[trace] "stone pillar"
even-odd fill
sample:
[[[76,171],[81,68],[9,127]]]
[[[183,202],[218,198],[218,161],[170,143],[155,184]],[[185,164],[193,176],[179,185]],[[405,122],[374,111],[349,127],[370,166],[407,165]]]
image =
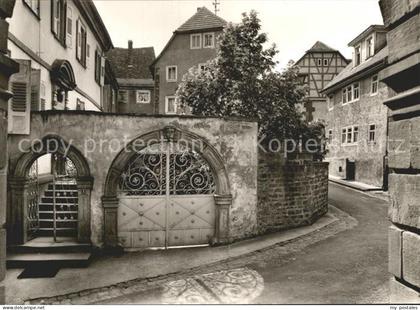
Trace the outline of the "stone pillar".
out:
[[[219,245],[222,244],[226,244],[230,242],[229,229],[230,209],[232,202],[232,195],[229,194],[225,195],[214,195],[216,207],[216,233],[215,240],[212,242]]]
[[[392,96],[383,103],[390,109],[388,153],[389,181],[388,187],[392,202],[389,209],[389,216],[392,223],[389,229],[389,271],[392,276],[390,287],[391,291],[390,298],[390,303],[420,303],[420,153],[420,82],[419,78],[420,66],[420,47],[418,43],[418,38],[420,34],[420,2],[416,0],[380,0],[380,6],[387,32],[387,41],[389,52],[388,60],[389,66],[380,73],[381,80],[392,89]]]
[[[118,209],[119,199],[116,197],[102,197],[102,202],[104,210],[104,244],[106,248],[113,248],[118,247]]]
[[[14,73],[18,72],[19,68],[18,64],[6,56],[7,52],[7,44],[9,23],[4,19],[11,17],[13,13],[13,9],[15,4],[15,0],[0,0],[0,150],[1,148],[0,157],[0,282],[0,303],[4,304],[4,285],[3,281],[5,276],[6,256],[6,225],[7,185],[7,164],[8,160],[7,155],[7,121],[8,101],[12,95],[8,90],[8,85],[9,77]]]
[[[10,205],[9,212],[7,219],[8,224],[7,227],[8,238],[7,239],[8,243],[12,245],[22,244],[26,242],[26,229],[25,216],[27,201],[26,202],[27,197],[26,192],[27,187],[25,178],[18,177],[9,178],[9,188],[10,192],[9,197],[9,201]]]
[[[91,191],[93,187],[93,180],[90,178],[77,178],[78,198],[78,242],[83,243],[90,243],[91,229],[90,224],[91,226]]]

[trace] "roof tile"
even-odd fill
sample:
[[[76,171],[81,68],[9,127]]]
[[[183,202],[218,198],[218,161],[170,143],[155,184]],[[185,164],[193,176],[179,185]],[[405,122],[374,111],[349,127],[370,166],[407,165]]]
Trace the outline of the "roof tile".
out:
[[[107,55],[117,79],[152,79],[152,75],[150,71],[149,67],[153,62],[155,58],[155,53],[153,47],[147,47],[145,48],[115,48],[109,51]]]
[[[200,30],[218,28],[222,28],[228,23],[223,19],[216,15],[205,7],[197,8],[197,12],[176,30],[176,32],[187,32],[196,30]]]

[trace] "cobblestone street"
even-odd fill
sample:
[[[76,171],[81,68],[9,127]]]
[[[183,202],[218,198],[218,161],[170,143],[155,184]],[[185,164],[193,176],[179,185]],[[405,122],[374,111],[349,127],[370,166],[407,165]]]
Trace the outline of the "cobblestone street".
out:
[[[55,298],[43,300],[48,303],[96,303],[119,304],[134,303],[247,303],[251,302],[264,304],[279,303],[365,303],[373,302],[388,303],[387,244],[386,230],[388,226],[386,211],[387,203],[382,200],[330,183],[330,203],[345,212],[339,212],[339,220],[320,230],[304,236],[289,243],[277,245],[236,258],[189,270],[189,271],[155,278],[134,280],[116,285]],[[33,299],[33,303],[41,301]],[[364,238],[367,234],[371,238]]]

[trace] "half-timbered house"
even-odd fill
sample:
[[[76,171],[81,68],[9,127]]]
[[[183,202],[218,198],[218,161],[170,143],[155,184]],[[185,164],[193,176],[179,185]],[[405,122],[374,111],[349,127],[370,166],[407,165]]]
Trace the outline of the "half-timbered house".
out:
[[[346,67],[349,62],[339,51],[334,49],[319,41],[318,41],[294,64],[299,67],[299,73],[302,79],[308,88],[308,94],[303,105],[306,120],[309,121],[324,119],[327,111],[326,96],[321,94],[321,90],[339,73]]]

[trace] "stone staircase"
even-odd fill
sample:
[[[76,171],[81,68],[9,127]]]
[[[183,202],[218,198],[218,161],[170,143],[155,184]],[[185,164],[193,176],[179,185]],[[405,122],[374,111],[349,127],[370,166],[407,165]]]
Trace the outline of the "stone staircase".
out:
[[[49,184],[47,189],[41,199],[39,206],[39,221],[40,227],[38,232],[38,236],[53,236],[54,216],[54,193],[55,195],[56,217],[56,235],[58,236],[77,237],[78,197],[77,185],[66,182],[57,182],[54,189],[53,184]]]
[[[7,263],[7,268],[23,268],[45,264],[50,264],[63,268],[65,267],[70,268],[87,267],[91,259],[92,253],[92,246],[88,244],[77,243],[78,206],[78,194],[76,182],[61,181],[57,181],[54,188],[53,184],[49,184],[42,196],[39,205],[39,230],[37,230],[35,238],[22,245],[13,246],[8,248]],[[54,206],[55,204],[56,226],[56,241],[54,241]]]

